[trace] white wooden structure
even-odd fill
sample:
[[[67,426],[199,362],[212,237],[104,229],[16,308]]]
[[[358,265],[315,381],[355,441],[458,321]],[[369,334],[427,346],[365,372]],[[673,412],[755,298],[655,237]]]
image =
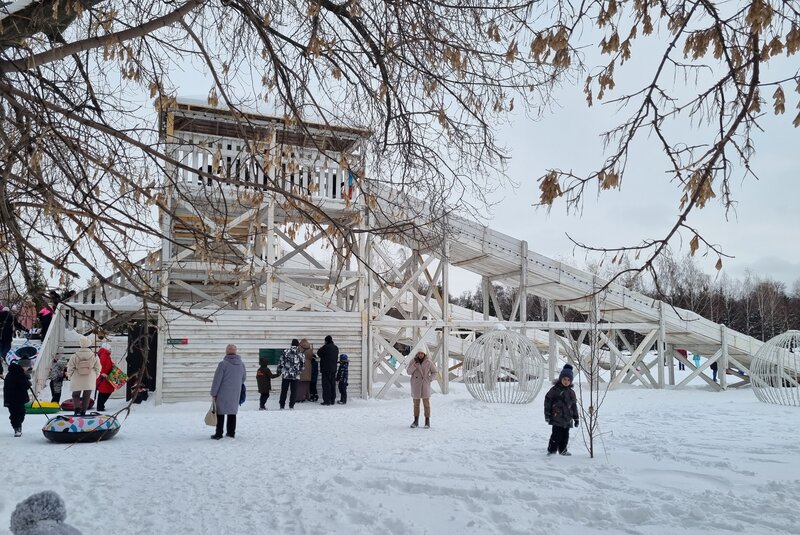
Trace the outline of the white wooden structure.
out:
[[[400,195],[387,186],[378,186],[352,172],[362,163],[364,131],[311,125],[305,132],[274,117],[236,113],[180,100],[160,110],[163,141],[176,163],[169,167],[164,186],[170,210],[161,217],[165,238],[159,251],[142,262],[164,298],[210,321],[204,323],[163,310],[159,314],[157,400],[168,401],[205,398],[213,366],[227,342],[237,343],[250,369],[255,369],[258,348],[285,347],[292,338],[308,337],[317,347],[329,333],[350,357],[350,389],[355,395],[380,397],[404,381],[406,362],[424,342],[442,371],[441,390],[446,394],[450,381],[461,381],[464,353],[477,336],[499,323],[526,336],[548,360],[548,378],[554,378],[561,359],[572,362],[578,371],[590,369],[589,362],[599,363],[610,388],[628,382],[654,388],[681,387],[699,376],[714,390],[747,384],[750,361],[762,343],[683,309],[678,309],[531,251],[527,243],[454,214],[440,215],[422,200],[404,197],[402,203],[392,203]],[[447,303],[451,265],[478,273],[483,281],[484,311],[476,312]],[[81,292],[70,305],[87,310],[95,308],[96,321],[119,314],[101,302],[122,297],[122,293],[96,287]],[[493,284],[514,287],[516,298],[510,318],[489,315],[489,300],[499,309]],[[543,321],[529,321],[526,305],[529,294],[548,301],[548,318]],[[409,212],[422,218],[418,227],[377,234],[372,229],[396,228],[409,219]],[[685,348],[708,357],[699,368],[673,349]],[[680,359],[693,373],[676,383],[673,360]],[[343,236],[333,228],[354,230],[348,237],[354,254],[343,254]],[[746,372],[736,383],[729,384],[725,372],[730,366]],[[713,382],[707,371],[712,362],[719,362],[720,383]],[[189,339],[186,347],[170,344],[169,339]],[[289,193],[275,193],[275,180]],[[411,348],[409,353],[400,352],[401,343]]]
[[[471,395],[475,398],[485,402],[521,404],[532,402],[542,387],[546,372],[545,362],[538,350],[526,336],[520,333],[503,329],[496,329],[480,337],[471,344],[464,357],[463,372],[463,381]]]
[[[800,331],[790,330],[767,341],[754,357],[751,369],[751,379],[754,392],[759,400],[763,402],[791,406],[800,406]]]

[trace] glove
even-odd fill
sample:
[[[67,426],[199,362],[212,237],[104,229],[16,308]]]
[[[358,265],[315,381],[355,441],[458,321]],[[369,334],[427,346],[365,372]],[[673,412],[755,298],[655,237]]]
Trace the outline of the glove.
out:
[[[578,419],[574,419],[574,427],[579,427],[579,421]]]

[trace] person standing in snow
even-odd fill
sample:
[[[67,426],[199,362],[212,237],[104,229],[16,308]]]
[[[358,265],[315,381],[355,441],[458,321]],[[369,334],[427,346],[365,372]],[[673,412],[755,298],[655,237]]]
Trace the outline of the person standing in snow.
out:
[[[49,380],[49,386],[51,393],[51,402],[59,403],[61,398],[63,382],[66,376],[67,361],[56,355],[51,366],[48,378]]]
[[[323,401],[322,405],[333,405],[336,400],[336,390],[337,361],[339,358],[339,348],[335,345],[331,336],[327,335],[324,340],[324,345],[318,350],[318,354],[320,361],[320,370],[322,377],[322,391]]]
[[[567,449],[569,438],[569,430],[572,425],[579,427],[579,416],[576,395],[573,388],[573,367],[569,364],[565,364],[557,380],[545,396],[544,405],[544,413],[547,423],[553,427],[547,450],[549,455],[556,453],[567,456],[572,454]]]
[[[337,404],[346,404],[347,400],[347,390],[349,374],[348,372],[349,366],[349,359],[347,354],[341,354],[339,358],[339,367],[335,377],[337,382],[340,395],[340,399]]]
[[[23,327],[17,323],[11,310],[7,307],[0,307],[0,360],[4,361],[12,346],[15,327]],[[0,366],[0,375],[2,375],[2,366]]]
[[[92,393],[101,370],[100,359],[90,348],[91,340],[83,335],[80,339],[80,349],[73,354],[67,365],[67,375],[70,382],[74,407],[74,416],[84,416],[88,408]]]
[[[712,371],[712,380],[717,383],[718,367],[717,361],[715,361],[711,363],[710,368]]]
[[[111,358],[110,344],[106,342],[102,345],[97,354],[101,365],[101,370],[98,378],[96,382],[97,396],[97,411],[105,411],[105,404],[115,390],[115,386],[106,379],[113,366],[113,362]]]
[[[295,402],[301,402],[310,401],[310,385],[312,378],[313,366],[313,362],[316,357],[313,347],[307,339],[303,338],[299,343],[300,350],[303,354],[304,360],[304,365],[299,377],[299,381],[296,395]]]
[[[279,408],[284,410],[287,396],[287,391],[290,391],[289,404],[289,408],[293,409],[295,403],[295,399],[299,377],[303,370],[305,363],[305,357],[299,347],[299,341],[293,338],[290,348],[284,351],[277,368],[278,373],[282,374],[281,392],[279,400]]]
[[[260,366],[256,373],[256,378],[258,390],[260,395],[259,404],[259,410],[266,410],[266,403],[269,397],[271,389],[271,379],[279,377],[280,374],[271,372],[268,366],[268,358],[264,358],[260,362]]]
[[[18,362],[9,364],[8,372],[4,379],[3,389],[4,405],[9,411],[9,419],[14,432],[14,437],[20,437],[22,433],[22,424],[25,418],[25,405],[29,400],[28,391],[31,387],[31,383],[26,372],[31,368],[31,361],[26,358],[22,358]]]
[[[39,321],[40,327],[41,339],[44,340],[50,325],[53,318],[54,309],[47,303],[37,314]]]
[[[227,415],[226,437],[235,438],[235,433],[240,399],[243,385],[246,379],[246,370],[241,358],[237,353],[237,346],[229,343],[226,348],[226,354],[217,367],[212,383],[210,394],[215,403],[217,418],[215,434],[210,437],[216,440],[223,438],[222,432]]]
[[[407,368],[407,372],[411,377],[410,382],[413,401],[413,413],[414,419],[410,427],[415,428],[419,427],[420,402],[421,400],[424,408],[425,422],[424,428],[430,428],[430,408],[431,384],[438,374],[438,370],[432,360],[427,357],[427,349],[424,345],[416,354]]]

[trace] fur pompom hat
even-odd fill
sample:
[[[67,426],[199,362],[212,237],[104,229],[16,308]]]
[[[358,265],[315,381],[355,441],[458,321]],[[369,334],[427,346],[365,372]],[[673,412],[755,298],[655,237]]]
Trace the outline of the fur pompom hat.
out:
[[[84,336],[80,336],[80,347],[83,348],[89,348],[91,345],[91,341],[88,337]]]
[[[67,515],[65,505],[61,497],[53,491],[45,491],[32,495],[18,504],[10,518],[10,530],[15,535],[83,535],[77,529],[64,523]]]

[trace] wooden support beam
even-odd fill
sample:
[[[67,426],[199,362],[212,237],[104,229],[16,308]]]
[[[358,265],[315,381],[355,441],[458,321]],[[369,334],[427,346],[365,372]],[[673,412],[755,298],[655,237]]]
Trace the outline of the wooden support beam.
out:
[[[620,384],[620,383],[629,373],[632,368],[635,368],[636,365],[646,352],[651,346],[654,339],[658,334],[658,329],[654,329],[648,333],[642,341],[633,352],[631,356],[617,377],[609,383],[609,388],[612,388]],[[641,377],[635,370],[633,372]]]
[[[275,226],[274,229],[275,234],[286,242],[289,246],[293,248],[293,251],[296,251],[318,268],[324,269],[324,266],[320,263],[312,256],[308,252],[303,249],[290,238],[287,234],[282,231],[279,227]],[[275,263],[279,262],[283,259],[279,259]]]
[[[483,254],[472,258],[470,258],[449,263],[452,266],[461,267],[487,258],[490,256],[487,254]]]

